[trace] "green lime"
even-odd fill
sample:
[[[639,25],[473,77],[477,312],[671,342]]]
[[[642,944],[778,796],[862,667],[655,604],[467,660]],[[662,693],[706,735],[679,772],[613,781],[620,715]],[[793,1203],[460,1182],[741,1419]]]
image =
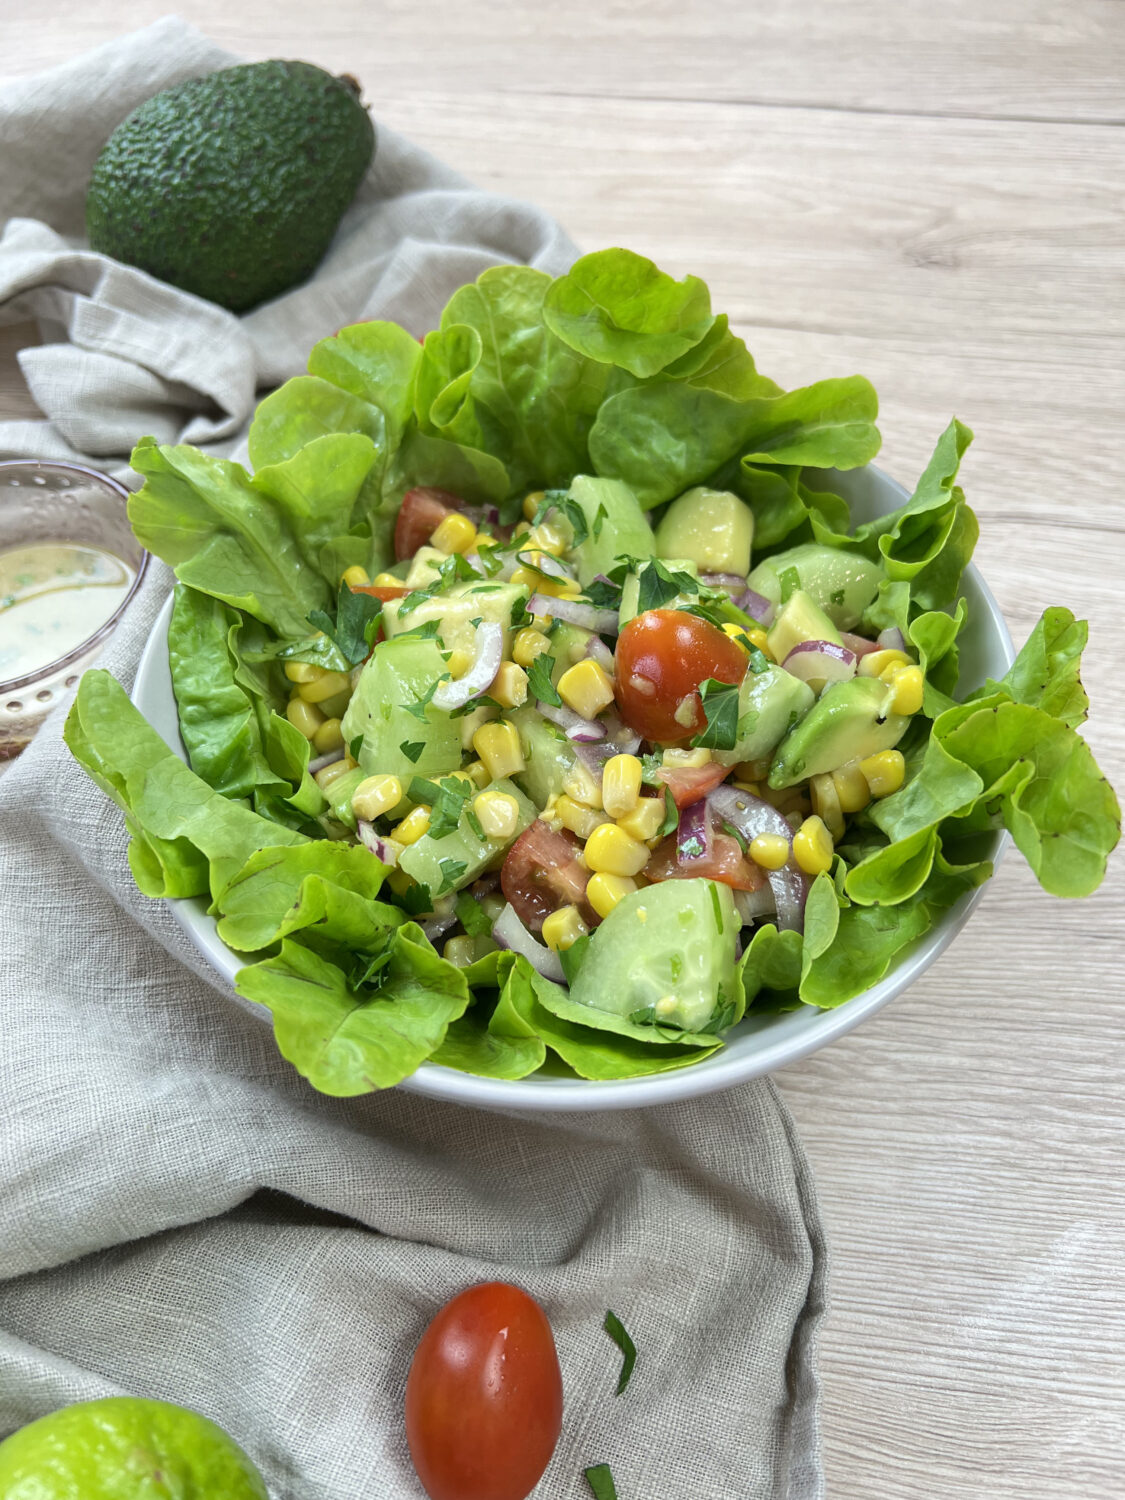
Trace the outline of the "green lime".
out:
[[[131,1397],[115,1397],[70,1405],[28,1424],[0,1443],[0,1495],[5,1500],[220,1500],[269,1500],[264,1481],[248,1457],[220,1427],[194,1411],[159,1401]]]

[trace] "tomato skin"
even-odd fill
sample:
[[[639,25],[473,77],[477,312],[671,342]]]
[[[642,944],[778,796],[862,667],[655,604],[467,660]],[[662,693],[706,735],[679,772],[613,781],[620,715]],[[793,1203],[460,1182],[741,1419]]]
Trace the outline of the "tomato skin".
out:
[[[729,773],[731,768],[712,762],[702,767],[663,767],[657,773],[657,777],[670,791],[678,809],[682,810],[700,800],[721,783]]]
[[[427,543],[442,520],[448,515],[462,507],[462,501],[455,495],[435,487],[416,487],[405,494],[396,522],[394,542],[396,559],[402,561],[411,558],[419,548]]]
[[[519,1288],[501,1281],[474,1285],[447,1302],[428,1325],[417,1347],[406,1384],[405,1409],[407,1439],[416,1472],[431,1500],[526,1500],[547,1466],[561,1433],[563,1398],[561,1374],[550,1324],[539,1304]]]
[[[384,602],[405,596],[409,592],[405,586],[399,587],[394,587],[387,585],[356,585],[350,590],[354,593],[362,593],[376,598]]]
[[[577,860],[582,844],[567,830],[553,831],[543,819],[536,819],[510,847],[501,870],[501,887],[506,900],[512,905],[521,922],[533,933],[540,932],[544,918],[564,905],[576,904],[588,926],[597,925],[599,919],[586,900],[585,889],[589,873]]]
[[[697,689],[708,678],[731,684],[740,683],[747,669],[747,655],[736,643],[708,621],[684,611],[657,609],[644,612],[627,623],[618,640],[616,651],[616,700],[626,724],[649,741],[670,745],[702,731],[707,724]],[[685,699],[689,700],[691,719],[682,707]]]
[[[743,855],[737,840],[728,834],[714,833],[712,837],[712,855],[710,859],[693,861],[689,868],[680,866],[677,859],[677,841],[675,835],[669,836],[654,850],[644,871],[646,878],[654,882],[682,878],[706,878],[721,882],[739,890],[756,891],[766,883],[767,876],[763,869]]]

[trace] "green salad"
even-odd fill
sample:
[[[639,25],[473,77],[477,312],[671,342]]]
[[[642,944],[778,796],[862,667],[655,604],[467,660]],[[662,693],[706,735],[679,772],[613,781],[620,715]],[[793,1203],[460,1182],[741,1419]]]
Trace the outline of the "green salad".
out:
[[[1087,628],[1065,608],[1048,608],[1004,679],[958,687],[958,639],[969,620],[959,585],[979,529],[956,478],[971,433],[953,420],[906,504],[856,527],[828,472],[866,465],[880,448],[875,390],[858,375],[785,391],[763,374],[694,276],[678,282],[627,250],[589,254],[557,280],[527,267],[498,266],[456,293],[423,343],[387,321],[350,326],[312,349],[307,369],[261,402],[248,437],[251,468],[144,438],[131,461],[145,482],[128,507],[137,538],[176,570],[168,659],[190,769],[161,740],[105,671],[86,673],[65,729],[71,752],[125,812],[135,881],[148,896],[207,899],[221,939],[244,959],[236,989],[271,1012],[280,1053],[321,1092],[349,1096],[399,1083],[424,1061],[509,1080],[537,1072],[610,1080],[682,1068],[713,1054],[746,1014],[840,1005],[868,988],[961,897],[988,877],[995,832],[1005,827],[1047,892],[1077,898],[1096,889],[1120,832],[1119,805],[1077,729],[1088,709],[1078,670]]]

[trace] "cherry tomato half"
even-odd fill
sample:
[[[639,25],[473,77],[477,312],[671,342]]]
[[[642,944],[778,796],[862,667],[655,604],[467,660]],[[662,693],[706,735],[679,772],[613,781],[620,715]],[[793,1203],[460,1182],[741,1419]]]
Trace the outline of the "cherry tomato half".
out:
[[[560,1369],[550,1324],[540,1306],[521,1289],[501,1281],[472,1286],[445,1304],[429,1324],[416,1350],[406,1385],[405,1406],[407,1440],[415,1468],[430,1500],[525,1500],[544,1472],[561,1432],[563,1394]]]
[[[418,549],[427,543],[444,518],[462,506],[461,500],[449,492],[433,487],[418,487],[406,492],[396,522],[394,542],[396,557],[399,561],[411,558]]]
[[[721,882],[739,890],[756,891],[765,884],[767,877],[763,869],[743,855],[737,840],[730,835],[715,833],[712,837],[712,850],[710,859],[693,861],[689,869],[678,864],[676,837],[671,836],[658,845],[645,868],[645,877],[654,882],[670,879],[702,877]]]
[[[501,887],[506,900],[511,904],[523,925],[533,932],[540,932],[545,917],[565,905],[577,905],[588,926],[596,925],[599,919],[586,900],[585,889],[590,873],[577,861],[581,843],[566,830],[553,831],[546,822],[537,818],[509,848],[501,870]]]
[[[740,683],[747,669],[747,656],[735,642],[710,622],[684,611],[658,609],[644,612],[630,621],[620,635],[616,650],[616,698],[626,724],[649,741],[669,744],[700,732],[707,724],[697,687],[709,677],[725,683]]]

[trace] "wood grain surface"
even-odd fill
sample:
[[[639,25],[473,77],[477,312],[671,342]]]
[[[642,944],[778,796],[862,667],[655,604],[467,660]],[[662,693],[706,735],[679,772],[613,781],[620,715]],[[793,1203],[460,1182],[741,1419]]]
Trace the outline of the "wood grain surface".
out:
[[[305,5],[297,0],[184,0],[179,12],[246,57],[299,56],[359,75],[377,115],[488,187],[539,201],[587,248],[624,242],[675,271],[700,273],[766,370],[787,384],[860,370],[881,391],[884,467],[910,485],[952,413],[978,433],[961,474],[983,530],[977,558],[1019,641],[1048,602],[1067,603],[1092,624],[1085,679],[1095,705],[1087,736],[1110,779],[1125,789],[1125,505],[1124,334],[1125,6],[1120,0],[948,0],[847,0],[762,4],[589,0],[549,8],[522,1]],[[1125,1087],[1125,857],[1093,900],[1071,904],[1045,897],[1013,851],[954,948],[905,995],[850,1036],[778,1077],[815,1167],[833,1250],[832,1305],[821,1345],[828,1493],[844,1500],[1113,1500],[1125,1494]],[[159,0],[8,0],[0,14],[0,67],[12,74],[49,66],[163,13]],[[33,412],[13,358],[34,328],[0,330],[0,415]]]

